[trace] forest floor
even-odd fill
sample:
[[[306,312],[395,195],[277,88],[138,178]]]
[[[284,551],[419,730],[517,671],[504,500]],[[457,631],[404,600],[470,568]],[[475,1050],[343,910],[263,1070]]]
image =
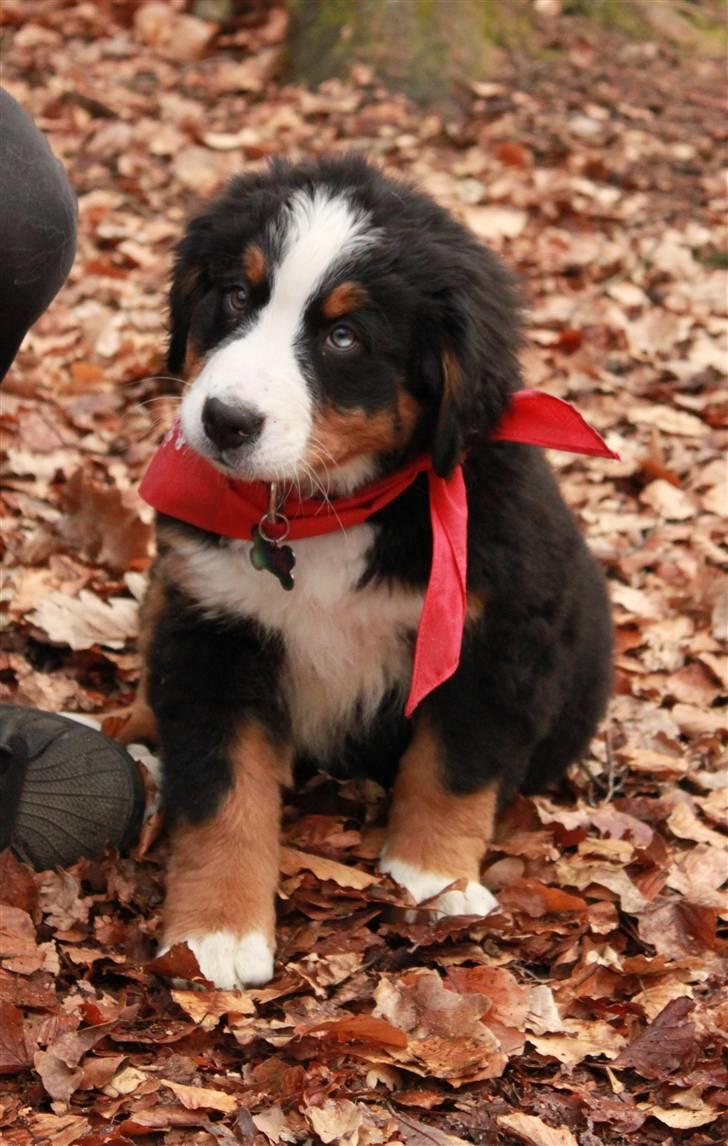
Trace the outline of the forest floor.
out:
[[[475,85],[449,115],[424,111],[378,88],[366,68],[313,92],[277,79],[286,16],[277,9],[226,31],[175,13],[174,5],[4,0],[4,84],[31,112],[69,172],[81,206],[78,256],[68,284],[28,338],[2,392],[3,465],[0,516],[6,625],[0,657],[0,700],[100,715],[131,700],[138,677],[137,606],[150,560],[151,522],[134,489],[174,407],[175,381],[164,379],[165,293],[172,246],[188,213],[229,175],[274,155],[303,156],[346,147],[365,152],[450,207],[521,273],[530,302],[526,381],[574,402],[621,454],[620,462],[554,456],[564,492],[610,579],[617,638],[615,694],[603,729],[559,796],[516,800],[483,870],[501,908],[487,920],[405,924],[400,890],[375,874],[386,796],[375,784],[319,778],[288,799],[285,813],[277,974],[269,986],[240,993],[175,988],[175,965],[151,962],[160,919],[164,845],[149,829],[135,858],[106,858],[34,875],[5,854],[0,861],[0,1139],[7,1146],[283,1143],[582,1146],[726,1142],[728,1089],[719,1054],[728,1034],[724,960],[726,781],[719,752],[726,728],[720,643],[728,616],[720,544],[726,489],[721,449],[727,258],[719,230],[725,213],[723,65],[559,22],[554,52],[537,64],[512,58],[507,75]]]

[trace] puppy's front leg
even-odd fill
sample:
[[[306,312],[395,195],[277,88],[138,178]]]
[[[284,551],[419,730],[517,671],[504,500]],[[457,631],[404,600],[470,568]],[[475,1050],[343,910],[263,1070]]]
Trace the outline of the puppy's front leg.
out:
[[[438,896],[433,905],[439,915],[486,915],[498,905],[496,899],[480,882],[480,865],[493,833],[497,802],[497,786],[493,782],[472,793],[458,794],[449,789],[442,740],[425,714],[418,717],[412,741],[401,761],[393,793],[386,841],[379,868],[407,889],[417,903]],[[451,884],[463,881],[461,890],[443,891]]]
[[[183,817],[172,829],[164,923],[164,942],[167,947],[184,940],[194,953],[204,976],[223,989],[266,982],[273,974],[275,942],[275,893],[278,880],[281,752],[260,724],[249,721],[242,723],[226,752],[231,785],[211,815],[195,822]]]

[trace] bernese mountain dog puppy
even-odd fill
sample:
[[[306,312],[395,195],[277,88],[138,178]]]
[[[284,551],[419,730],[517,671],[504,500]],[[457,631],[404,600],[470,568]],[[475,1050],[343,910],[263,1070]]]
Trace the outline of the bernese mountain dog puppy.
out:
[[[237,177],[189,226],[177,249],[171,293],[170,369],[188,373],[176,443],[225,485],[263,482],[272,499],[257,561],[250,536],[229,536],[184,515],[158,515],[158,555],[144,612],[144,695],[156,719],[164,767],[163,799],[171,835],[163,944],[188,943],[207,979],[224,988],[265,982],[273,973],[281,791],[302,759],[332,772],[396,769],[381,868],[418,902],[441,914],[486,915],[497,903],[479,877],[499,809],[516,791],[534,791],[555,780],[584,752],[605,708],[610,682],[611,622],[604,580],[557,488],[541,449],[490,438],[521,382],[519,370],[520,306],[512,278],[494,255],[433,201],[354,156],[300,163],[275,162],[267,171]],[[457,667],[405,715],[417,634],[434,556],[426,470],[363,522],[293,542],[296,570],[269,568],[287,548],[271,527],[285,522],[274,497],[292,491],[329,507],[399,472],[425,455],[435,476],[447,480],[461,464],[467,501],[467,595]]]

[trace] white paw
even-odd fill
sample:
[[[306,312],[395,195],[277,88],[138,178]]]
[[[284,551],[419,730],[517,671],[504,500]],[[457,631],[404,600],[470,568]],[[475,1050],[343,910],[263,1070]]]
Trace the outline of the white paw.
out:
[[[469,880],[464,890],[442,891],[456,881],[457,877],[426,871],[414,865],[383,855],[379,863],[380,870],[390,875],[392,879],[407,890],[417,904],[437,896],[431,906],[431,917],[437,919],[447,916],[470,915],[486,916],[498,907],[497,899],[479,881]],[[412,921],[416,916],[416,912],[407,912],[407,920]]]
[[[203,936],[187,936],[182,939],[196,957],[202,975],[220,989],[230,990],[267,983],[274,975],[274,955],[271,945],[263,932],[255,930],[239,938],[227,929],[209,933]]]
[[[498,908],[498,901],[487,888],[477,881],[468,881],[464,890],[453,890],[440,895],[435,902],[437,910],[436,914],[438,918],[445,916],[470,915],[485,916]]]

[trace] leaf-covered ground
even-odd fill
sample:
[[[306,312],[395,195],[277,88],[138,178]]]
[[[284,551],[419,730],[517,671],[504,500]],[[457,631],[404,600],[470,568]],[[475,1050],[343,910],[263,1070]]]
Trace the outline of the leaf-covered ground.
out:
[[[721,641],[728,611],[719,576],[726,473],[721,458],[721,373],[725,366],[726,256],[717,243],[725,202],[721,171],[723,74],[717,62],[677,59],[658,45],[616,41],[564,17],[555,23],[540,63],[512,59],[507,76],[475,86],[449,114],[422,111],[377,88],[366,68],[312,93],[277,79],[286,16],[261,4],[226,30],[179,14],[173,4],[4,0],[4,83],[30,110],[70,172],[80,203],[80,251],[68,285],[28,339],[2,394],[3,481],[0,505],[5,631],[0,659],[0,699],[98,714],[129,702],[137,679],[136,611],[149,562],[150,521],[134,490],[162,428],[174,414],[174,384],[163,376],[164,294],[171,245],[188,211],[228,175],[272,156],[355,147],[416,182],[461,216],[521,272],[531,303],[527,381],[573,400],[621,453],[620,463],[556,457],[565,492],[610,577],[617,633],[616,690],[604,731],[560,794],[514,803],[485,867],[484,881],[499,894],[501,910],[483,922],[406,925],[398,888],[373,874],[384,821],[385,793],[373,784],[314,779],[285,808],[277,977],[269,987],[242,993],[178,989],[183,956],[150,964],[160,920],[164,844],[147,829],[141,857],[103,859],[33,876],[6,853],[0,864],[0,1141],[11,1146],[323,1142],[348,1146],[523,1142],[544,1146],[725,1141],[727,1088],[719,1056],[728,1028],[721,925],[726,870]]]

